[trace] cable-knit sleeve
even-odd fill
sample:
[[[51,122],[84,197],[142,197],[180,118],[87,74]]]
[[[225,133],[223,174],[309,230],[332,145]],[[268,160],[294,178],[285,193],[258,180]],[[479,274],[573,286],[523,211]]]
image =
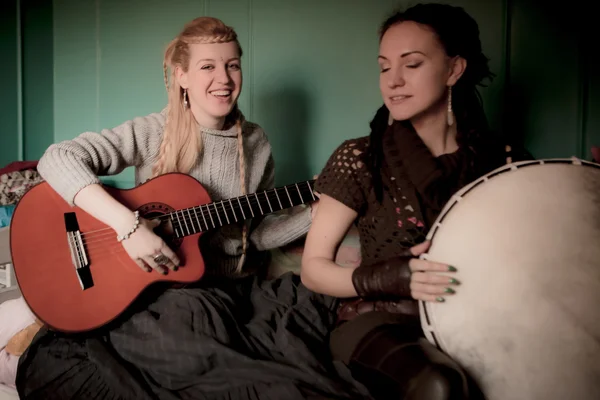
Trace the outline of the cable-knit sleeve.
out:
[[[366,141],[364,137],[360,139],[347,140],[343,143],[333,152],[319,176],[314,189],[319,193],[327,195],[339,201],[355,211],[359,213],[366,203],[366,198],[363,183],[368,176],[368,171],[365,164],[366,146]]]
[[[259,250],[269,250],[284,246],[306,235],[311,223],[311,208],[305,204],[288,209],[282,210],[273,214],[269,214],[262,218],[250,235],[250,239],[254,245]],[[269,153],[268,160],[265,167],[263,176],[257,191],[269,190],[274,188],[275,176],[275,168],[273,156]],[[268,146],[269,151],[270,153],[270,146]]]
[[[74,205],[74,199],[77,193],[86,186],[100,182],[98,176],[118,174],[128,167],[139,165],[149,157],[153,157],[158,149],[162,131],[164,127],[164,116],[157,113],[128,121],[112,129],[105,129],[98,133],[92,132],[85,132],[73,139],[64,141],[51,145],[45,152],[39,161],[37,168],[40,174],[70,205]]]

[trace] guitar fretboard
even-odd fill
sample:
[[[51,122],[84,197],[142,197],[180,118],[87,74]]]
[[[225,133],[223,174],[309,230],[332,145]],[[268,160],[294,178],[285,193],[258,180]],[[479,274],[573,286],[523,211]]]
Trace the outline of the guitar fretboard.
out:
[[[314,180],[311,180],[238,197],[179,210],[168,214],[176,236],[179,238],[220,227],[226,225],[275,212],[317,200],[313,192]]]

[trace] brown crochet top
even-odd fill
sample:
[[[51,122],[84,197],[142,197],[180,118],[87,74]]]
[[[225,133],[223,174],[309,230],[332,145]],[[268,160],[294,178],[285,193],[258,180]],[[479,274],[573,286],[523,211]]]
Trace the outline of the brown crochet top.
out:
[[[409,123],[395,122],[383,136],[383,161],[381,171],[383,187],[383,196],[381,205],[377,200],[366,161],[369,137],[347,140],[335,150],[317,180],[316,190],[338,200],[358,213],[356,224],[359,230],[363,265],[371,265],[401,255],[402,251],[424,240],[429,229],[446,203],[455,192],[478,177],[502,165],[506,159],[505,146],[498,144],[481,146],[474,151],[474,147],[461,147],[454,153],[434,157]]]

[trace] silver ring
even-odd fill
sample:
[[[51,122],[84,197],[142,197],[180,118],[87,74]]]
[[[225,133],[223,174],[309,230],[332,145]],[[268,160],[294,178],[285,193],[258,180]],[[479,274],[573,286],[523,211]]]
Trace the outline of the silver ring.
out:
[[[153,257],[153,259],[156,264],[161,265],[165,265],[169,262],[169,258],[163,254],[162,253],[157,255]]]

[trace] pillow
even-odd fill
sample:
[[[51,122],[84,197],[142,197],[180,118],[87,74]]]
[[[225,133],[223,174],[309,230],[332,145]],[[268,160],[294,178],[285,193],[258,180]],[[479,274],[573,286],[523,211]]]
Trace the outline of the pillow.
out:
[[[0,349],[3,349],[13,337],[19,332],[35,322],[35,316],[30,310],[22,296],[16,299],[6,301],[0,304]]]
[[[271,260],[268,274],[270,278],[274,278],[291,271],[296,274],[300,274],[302,256],[304,248],[305,238],[288,245],[271,251]],[[339,265],[345,267],[357,267],[361,261],[359,232],[357,228],[353,226],[348,232],[341,243],[338,249],[335,262]]]
[[[22,296],[18,298],[6,301],[0,304],[0,383],[14,387],[16,376],[17,365],[19,357],[8,353],[6,347],[11,340],[15,335],[35,322],[35,316],[30,310]]]
[[[9,354],[3,348],[0,352],[0,383],[8,386],[15,389],[15,384],[19,357]]]

